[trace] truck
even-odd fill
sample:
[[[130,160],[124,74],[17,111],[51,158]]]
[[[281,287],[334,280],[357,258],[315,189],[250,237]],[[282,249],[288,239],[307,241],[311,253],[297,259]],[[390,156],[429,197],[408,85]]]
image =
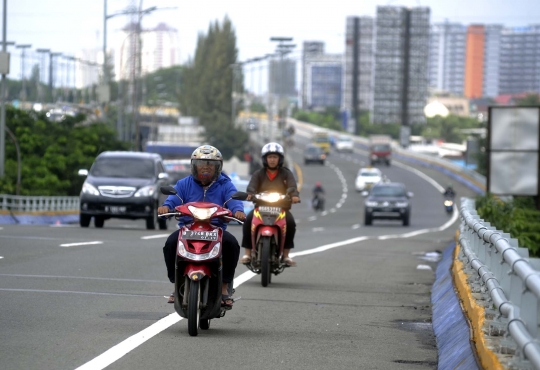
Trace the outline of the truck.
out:
[[[384,163],[389,167],[391,163],[391,158],[392,150],[391,146],[392,138],[388,135],[369,135],[369,148],[370,162],[372,166],[378,163]]]
[[[314,130],[312,133],[311,143],[315,145],[320,147],[326,155],[330,154],[330,136],[327,130]]]

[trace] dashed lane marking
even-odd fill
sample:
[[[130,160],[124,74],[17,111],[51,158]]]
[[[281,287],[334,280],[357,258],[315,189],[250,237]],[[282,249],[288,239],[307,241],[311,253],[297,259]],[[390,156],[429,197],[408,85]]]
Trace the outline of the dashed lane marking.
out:
[[[90,242],[86,242],[74,243],[61,244],[60,247],[68,247],[77,246],[88,245],[92,245],[103,244],[103,242],[101,241],[94,241]]]
[[[141,237],[141,239],[146,240],[150,239],[154,239],[167,237],[170,235],[168,234],[157,234],[159,235],[155,235],[145,236]]]

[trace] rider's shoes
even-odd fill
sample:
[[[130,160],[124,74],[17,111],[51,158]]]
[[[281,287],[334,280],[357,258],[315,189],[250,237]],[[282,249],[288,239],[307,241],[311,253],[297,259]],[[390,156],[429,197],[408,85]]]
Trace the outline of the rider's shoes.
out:
[[[175,299],[174,293],[173,293],[169,296],[168,301],[168,303],[174,303]]]
[[[226,310],[228,310],[232,309],[234,301],[234,300],[231,296],[222,294],[222,296],[221,307]]]
[[[244,255],[240,260],[239,262],[242,264],[249,264],[251,261],[251,256],[247,255]]]
[[[297,263],[289,257],[288,257],[284,259],[284,263],[289,267],[293,267],[297,266]]]

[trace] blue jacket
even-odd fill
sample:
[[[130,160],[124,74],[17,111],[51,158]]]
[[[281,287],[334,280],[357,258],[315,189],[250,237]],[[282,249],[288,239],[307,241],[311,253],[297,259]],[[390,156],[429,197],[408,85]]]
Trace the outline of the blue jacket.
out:
[[[211,202],[222,206],[237,190],[229,177],[222,173],[216,181],[204,192],[202,185],[194,179],[191,175],[178,181],[174,187],[177,192],[179,197],[183,199],[185,203],[201,201]],[[225,207],[232,211],[233,215],[238,211],[244,211],[243,205],[242,201],[236,200],[230,200]],[[180,199],[175,195],[169,195],[163,204],[172,210],[181,203]],[[228,224],[220,219],[215,219],[211,222],[225,230]],[[181,227],[186,224],[192,222],[193,218],[185,216],[181,218],[178,224]]]

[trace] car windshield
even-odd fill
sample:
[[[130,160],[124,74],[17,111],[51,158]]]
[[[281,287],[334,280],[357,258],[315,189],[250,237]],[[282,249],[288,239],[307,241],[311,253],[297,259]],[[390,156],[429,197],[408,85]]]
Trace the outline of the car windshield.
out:
[[[329,141],[328,137],[316,137],[315,140],[315,142],[320,143],[328,143]]]
[[[319,147],[309,147],[306,149],[306,153],[307,152],[311,154],[316,154],[322,151],[321,150]]]
[[[377,144],[379,145],[374,145],[373,148],[374,151],[384,152],[385,151],[390,151],[390,145],[388,144]]]
[[[375,172],[362,172],[361,171],[360,176],[365,177],[375,177],[380,176],[379,173]]]
[[[380,186],[378,187],[374,187],[371,192],[371,195],[380,196],[384,196],[401,197],[406,196],[405,191],[403,188],[394,186],[386,186],[382,187]]]
[[[350,137],[341,137],[340,136],[339,141],[344,142],[348,142],[352,141]]]
[[[136,158],[99,158],[94,164],[91,169],[90,173],[92,176],[101,177],[128,178],[137,178],[150,179],[155,176],[154,164],[152,160]]]

